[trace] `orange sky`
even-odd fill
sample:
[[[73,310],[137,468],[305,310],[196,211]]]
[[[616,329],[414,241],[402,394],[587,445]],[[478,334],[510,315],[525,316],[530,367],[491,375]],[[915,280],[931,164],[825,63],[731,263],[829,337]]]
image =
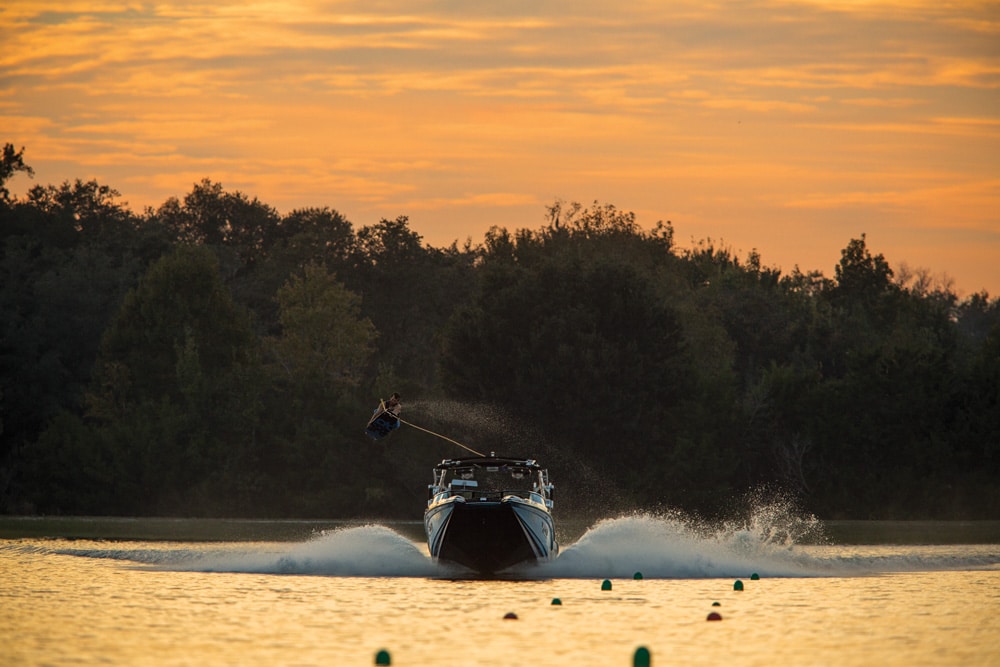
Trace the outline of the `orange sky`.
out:
[[[636,213],[641,226],[672,220],[679,246],[709,236],[744,255],[755,247],[769,266],[820,270],[829,277],[848,240],[866,232],[869,248],[895,267],[926,268],[965,296],[985,288],[1000,297],[1000,2],[850,1],[595,2],[591,0],[493,3],[379,0],[80,2],[72,0],[8,0],[0,9],[0,141],[22,146],[37,177],[16,176],[10,186],[20,196],[32,185],[93,178],[118,189],[134,211],[186,194],[204,176],[257,197],[284,213],[304,206],[331,206],[359,227],[404,214],[427,243],[480,242],[490,225],[537,229],[555,200],[608,203]]]

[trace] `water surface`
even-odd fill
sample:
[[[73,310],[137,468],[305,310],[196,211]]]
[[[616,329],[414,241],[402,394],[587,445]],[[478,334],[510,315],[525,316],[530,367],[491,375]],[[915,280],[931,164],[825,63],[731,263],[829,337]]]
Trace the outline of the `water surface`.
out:
[[[541,567],[524,567],[499,580],[478,580],[429,560],[416,524],[103,520],[3,520],[0,530],[0,665],[372,665],[379,649],[389,650],[393,665],[631,665],[636,647],[648,647],[655,665],[875,665],[1000,665],[1000,548],[992,523],[918,531],[914,525],[855,526],[862,540],[845,539],[851,525],[823,531],[773,514],[736,525],[699,526],[677,517],[639,515],[604,520],[571,532],[558,559]],[[872,537],[894,530],[918,538],[888,540]],[[724,617],[720,623],[705,620],[713,610]],[[952,539],[967,528],[971,542]],[[733,590],[736,578],[744,583],[744,591]],[[836,541],[822,535],[843,533]]]

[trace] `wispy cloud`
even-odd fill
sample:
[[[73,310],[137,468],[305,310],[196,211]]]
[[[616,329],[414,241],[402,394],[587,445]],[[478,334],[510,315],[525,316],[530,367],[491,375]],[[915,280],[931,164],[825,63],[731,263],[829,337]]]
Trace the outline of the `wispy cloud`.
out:
[[[617,6],[595,0],[468,7],[442,0],[361,2],[356,0],[103,2],[67,0],[13,0],[0,9],[0,122],[45,182],[94,176],[121,190],[133,205],[156,205],[206,176],[283,208],[328,204],[359,220],[412,213],[413,224],[432,243],[481,234],[490,224],[535,225],[542,204],[557,198],[600,199],[694,228],[693,234],[713,235],[721,228],[743,246],[759,245],[755,238],[776,240],[763,256],[809,267],[812,255],[783,259],[785,252],[809,250],[809,236],[793,240],[804,215],[838,227],[842,241],[859,232],[857,218],[896,231],[902,219],[919,228],[1000,228],[996,175],[1000,167],[1000,4],[976,0],[953,3],[881,0],[633,3]],[[948,271],[978,289],[994,267]],[[931,266],[938,241],[921,257],[899,258]]]

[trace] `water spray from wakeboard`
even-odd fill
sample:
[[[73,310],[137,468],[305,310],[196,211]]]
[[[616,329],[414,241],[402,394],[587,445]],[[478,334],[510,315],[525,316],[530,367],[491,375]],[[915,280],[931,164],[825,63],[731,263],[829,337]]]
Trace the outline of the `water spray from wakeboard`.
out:
[[[450,442],[467,451],[478,456],[483,457],[486,455],[476,450],[453,439],[405,420],[398,418],[400,422],[416,429]]]
[[[461,432],[462,436],[450,437],[395,415],[384,434],[377,432],[367,434],[375,440],[382,439],[404,424],[443,440],[477,456],[484,456],[481,450],[544,460],[549,470],[557,470],[556,481],[561,482],[560,505],[562,514],[594,518],[606,516],[610,513],[622,513],[637,509],[625,493],[605,475],[601,475],[567,446],[553,443],[536,428],[496,405],[440,399],[436,400],[418,400],[407,404],[407,411],[413,410],[434,424],[441,423]],[[377,420],[386,403],[382,402],[372,421]],[[477,440],[477,449],[466,444],[471,437]]]
[[[402,424],[406,425],[451,443],[477,456],[484,457],[484,453],[478,451],[454,439],[403,419],[399,414],[386,405],[385,401],[380,399],[380,405],[366,427],[366,434],[374,440],[380,440],[388,436]],[[393,394],[394,398],[399,395]]]

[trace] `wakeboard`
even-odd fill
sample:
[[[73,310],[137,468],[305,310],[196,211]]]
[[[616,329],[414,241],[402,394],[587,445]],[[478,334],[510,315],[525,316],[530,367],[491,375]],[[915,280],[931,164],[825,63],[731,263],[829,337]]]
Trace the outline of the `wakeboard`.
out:
[[[374,440],[379,440],[384,438],[400,426],[400,422],[397,416],[389,410],[379,409],[369,422],[366,427],[365,433]]]

